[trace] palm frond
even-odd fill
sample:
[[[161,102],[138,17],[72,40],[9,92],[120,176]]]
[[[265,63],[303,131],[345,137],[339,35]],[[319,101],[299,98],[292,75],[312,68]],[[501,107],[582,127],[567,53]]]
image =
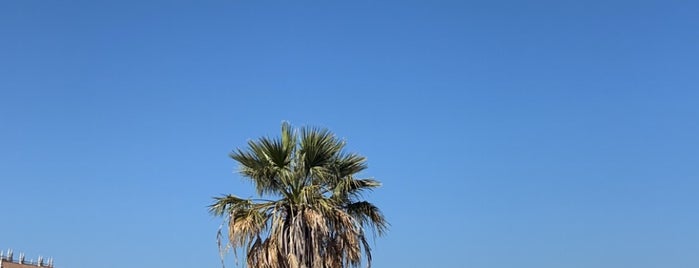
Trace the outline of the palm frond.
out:
[[[334,159],[342,150],[345,146],[345,142],[338,139],[327,129],[308,128],[308,127],[301,130],[300,152],[303,156],[303,162],[307,171],[314,167],[324,166]]]
[[[359,173],[367,168],[366,158],[357,154],[353,153],[340,154],[332,164],[332,168],[337,178],[344,178],[344,177]]]
[[[360,222],[362,226],[369,227],[374,229],[379,236],[384,235],[388,228],[388,223],[379,208],[369,202],[365,201],[359,201],[347,205],[346,209],[349,214],[359,222]]]
[[[233,210],[241,208],[248,208],[252,203],[250,200],[237,197],[233,195],[226,195],[218,197],[214,197],[215,202],[209,206],[209,211],[215,216],[222,216]]]
[[[346,202],[350,202],[350,198],[357,198],[361,197],[362,192],[369,190],[370,191],[376,188],[381,186],[381,183],[373,179],[355,179],[350,176],[341,179],[334,185],[332,185],[333,188],[328,190],[331,194],[331,198],[338,201],[348,203]]]

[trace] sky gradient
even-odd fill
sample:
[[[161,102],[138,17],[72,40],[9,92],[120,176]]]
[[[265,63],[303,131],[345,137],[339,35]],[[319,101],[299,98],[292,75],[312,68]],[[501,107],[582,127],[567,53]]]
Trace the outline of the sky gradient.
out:
[[[389,234],[374,245],[374,267],[573,268],[686,268],[699,266],[699,32],[699,4],[695,1],[163,1],[68,1],[8,0],[0,3],[0,249],[13,248],[30,256],[54,256],[58,268],[122,267],[126,260],[134,267],[220,267],[214,235],[221,221],[206,213],[212,197],[226,192],[251,197],[255,188],[235,172],[237,166],[226,154],[256,137],[277,135],[283,119],[293,124],[326,127],[348,141],[348,149],[368,157],[369,169],[362,174],[382,181],[384,186],[366,197],[381,207],[392,225]]]

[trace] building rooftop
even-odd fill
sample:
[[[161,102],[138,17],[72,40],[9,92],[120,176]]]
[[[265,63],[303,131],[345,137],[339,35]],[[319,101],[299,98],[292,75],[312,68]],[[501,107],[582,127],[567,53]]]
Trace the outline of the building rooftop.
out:
[[[53,268],[53,258],[46,259],[40,255],[35,262],[35,259],[26,260],[24,253],[19,253],[18,258],[15,258],[14,253],[12,249],[11,249],[6,251],[0,251],[0,268],[36,268],[38,267]]]

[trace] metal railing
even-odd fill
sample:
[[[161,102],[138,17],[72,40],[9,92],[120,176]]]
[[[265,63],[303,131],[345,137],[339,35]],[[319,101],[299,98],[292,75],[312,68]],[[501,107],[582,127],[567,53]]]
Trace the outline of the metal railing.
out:
[[[14,253],[10,248],[5,255],[5,251],[0,251],[0,261],[6,261],[12,263],[33,266],[40,267],[53,268],[53,258],[49,258],[46,260],[40,256],[36,261],[32,259],[26,260],[24,253],[20,253],[18,259],[14,259]]]

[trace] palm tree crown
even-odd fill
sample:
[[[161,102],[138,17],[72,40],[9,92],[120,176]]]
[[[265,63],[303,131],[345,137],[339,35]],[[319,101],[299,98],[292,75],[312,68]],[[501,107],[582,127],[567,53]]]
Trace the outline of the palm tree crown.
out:
[[[281,128],[281,138],[265,138],[249,141],[247,150],[237,149],[229,155],[240,164],[240,173],[253,182],[260,197],[273,199],[245,199],[230,195],[215,197],[215,201],[210,207],[211,213],[224,218],[228,228],[228,247],[245,250],[248,267],[283,268],[360,267],[364,258],[368,267],[371,267],[371,251],[366,235],[367,228],[380,237],[387,231],[388,224],[378,207],[361,199],[362,192],[381,186],[378,180],[355,178],[356,174],[367,168],[365,157],[344,151],[345,142],[336,138],[329,130],[305,127],[297,130],[285,121]]]

